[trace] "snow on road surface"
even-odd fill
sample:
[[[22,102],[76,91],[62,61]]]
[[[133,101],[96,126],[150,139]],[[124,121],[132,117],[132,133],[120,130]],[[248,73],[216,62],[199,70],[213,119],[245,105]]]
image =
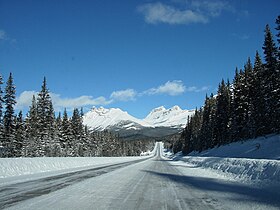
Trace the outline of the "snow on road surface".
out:
[[[39,179],[14,185],[0,186],[0,205],[9,198],[9,191],[18,190],[19,196],[23,196],[23,199],[14,203],[12,201],[7,205],[0,208],[15,209],[280,209],[279,193],[271,192],[271,189],[267,184],[266,187],[242,183],[228,178],[212,170],[199,167],[194,164],[181,161],[172,161],[162,157],[163,150],[162,143],[157,143],[155,157],[131,164],[105,167],[106,168],[96,170],[94,169],[73,174],[54,176],[47,179]],[[22,189],[27,188],[34,188],[45,185],[47,187],[42,190],[34,191],[29,194],[28,191],[20,191],[17,187]],[[63,183],[70,183],[64,186]],[[56,189],[56,186],[62,186]],[[6,193],[2,191],[5,189]]]

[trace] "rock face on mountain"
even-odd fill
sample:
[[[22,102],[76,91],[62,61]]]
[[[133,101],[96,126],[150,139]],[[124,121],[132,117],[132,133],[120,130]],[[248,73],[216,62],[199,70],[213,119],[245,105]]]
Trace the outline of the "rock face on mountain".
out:
[[[90,129],[98,131],[109,130],[114,132],[118,132],[122,137],[135,137],[139,136],[148,137],[160,137],[176,133],[184,128],[186,124],[188,117],[194,114],[194,110],[182,110],[179,106],[175,106],[169,109],[167,109],[162,106],[152,110],[145,119],[138,119],[130,115],[126,112],[118,108],[113,108],[107,109],[102,107],[98,108],[95,107],[84,115],[84,124],[88,126]]]

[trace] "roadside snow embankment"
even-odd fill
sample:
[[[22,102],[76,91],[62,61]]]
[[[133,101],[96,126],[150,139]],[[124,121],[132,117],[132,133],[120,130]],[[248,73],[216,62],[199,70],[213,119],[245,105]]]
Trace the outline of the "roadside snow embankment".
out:
[[[0,158],[0,178],[3,178],[17,176],[34,174],[46,172],[61,171],[69,169],[79,169],[85,167],[96,167],[126,162],[145,158],[147,157],[139,157],[115,157],[114,158],[110,157],[53,157],[31,158]]]
[[[255,159],[235,158],[229,158],[207,157],[191,157],[182,157],[180,160],[187,162],[198,167],[206,168],[214,170],[219,174],[229,176],[235,179],[244,180],[242,181],[248,182],[246,181],[258,182],[260,181],[265,183],[270,182],[280,183],[280,161],[274,160]]]
[[[174,155],[172,160],[183,161],[183,164],[199,167],[206,169],[210,169],[221,175],[225,176],[245,182],[280,185],[280,135],[272,135],[266,138],[262,137],[253,140],[249,140],[245,142],[237,142],[204,151],[200,153],[196,152],[192,152],[187,156],[183,156],[179,154]]]

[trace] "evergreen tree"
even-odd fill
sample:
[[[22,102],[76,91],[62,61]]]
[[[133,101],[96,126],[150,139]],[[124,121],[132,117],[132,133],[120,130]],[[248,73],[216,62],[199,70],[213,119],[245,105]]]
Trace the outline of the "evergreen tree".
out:
[[[73,139],[75,141],[74,145],[76,146],[75,152],[75,156],[84,156],[84,151],[85,145],[83,133],[84,131],[82,123],[82,119],[81,115],[76,107],[73,111],[73,114],[71,120],[71,125],[72,129]]]
[[[277,25],[275,29],[277,30],[277,35],[276,33],[278,45],[278,62],[280,62],[280,15],[279,15],[276,20],[276,25]],[[279,67],[278,68],[279,70]]]
[[[63,154],[63,156],[72,156],[73,154],[72,137],[71,126],[66,109],[64,109],[62,121],[62,137],[61,142],[60,142]]]
[[[250,58],[248,58],[247,62],[244,66],[244,74],[242,88],[243,100],[243,108],[246,110],[243,117],[244,125],[243,131],[242,138],[248,139],[248,138],[252,137],[251,134],[252,133],[251,128],[252,124],[251,123],[251,116],[252,112],[251,107],[252,101],[254,96],[252,91],[253,79],[253,67]]]
[[[233,141],[234,141],[238,140],[242,138],[242,130],[244,126],[243,118],[244,114],[244,110],[245,111],[242,106],[243,105],[242,100],[242,89],[241,85],[242,83],[241,74],[243,74],[242,70],[239,74],[238,69],[236,69],[235,76],[233,83],[233,89],[232,100],[231,98],[232,103],[231,108],[232,106],[231,119],[231,128],[230,133],[231,131],[231,137]]]
[[[39,146],[39,150],[38,152],[39,156],[45,156],[46,154],[46,147],[50,145],[50,142],[52,138],[53,133],[54,115],[53,107],[50,95],[47,86],[46,82],[46,78],[44,76],[44,78],[41,90],[38,95],[37,102],[38,123],[39,140],[40,140]]]
[[[266,113],[265,118],[270,119],[271,123],[265,125],[267,129],[266,133],[269,133],[279,131],[279,126],[280,122],[279,118],[280,114],[279,115],[280,107],[280,72],[278,68],[277,53],[278,53],[273,38],[273,36],[268,25],[266,25],[265,35],[265,39],[263,47],[265,58],[266,63],[265,64],[265,70],[263,76],[263,80],[265,92],[264,99],[265,97]]]
[[[14,155],[15,157],[19,157],[22,156],[22,151],[24,139],[26,138],[25,133],[25,127],[23,118],[22,111],[20,111],[16,119],[15,126],[15,138],[13,144]]]
[[[3,79],[0,73],[0,124],[1,126],[3,122],[2,121],[3,113],[2,109],[3,111],[3,102],[4,104],[3,94],[2,87],[1,87],[3,83]]]
[[[264,52],[265,60],[266,61],[265,65],[267,69],[272,70],[276,69],[277,63],[277,49],[273,39],[273,36],[270,29],[269,25],[267,23],[265,30],[265,39],[264,44],[262,48]]]
[[[38,152],[40,145],[38,129],[38,119],[37,104],[36,100],[35,95],[33,95],[32,100],[31,107],[30,105],[29,110],[26,119],[26,139],[24,140],[23,151],[24,156],[32,157],[39,156]]]
[[[210,147],[209,143],[210,143],[211,138],[210,117],[211,109],[211,105],[209,97],[206,94],[206,96],[203,109],[202,122],[201,129],[201,133],[199,138],[201,142],[198,149],[199,151],[200,152]]]
[[[225,84],[224,80],[223,79],[220,85],[219,85],[217,97],[217,102],[215,120],[215,127],[214,131],[215,145],[221,145],[229,142],[229,129],[228,129],[230,114],[230,93],[229,86]]]
[[[265,102],[265,89],[262,87],[264,86],[263,82],[264,66],[262,62],[261,58],[258,52],[256,52],[253,70],[252,78],[251,95],[250,113],[251,113],[249,121],[251,126],[250,129],[251,137],[254,138],[258,136],[264,135],[266,133],[266,129],[265,125],[269,123],[267,118],[265,116],[266,111]]]
[[[15,120],[14,111],[14,105],[16,104],[15,95],[15,87],[13,83],[13,80],[12,73],[10,73],[9,78],[8,78],[5,90],[4,100],[5,106],[5,111],[3,119],[4,129],[4,133],[5,137],[4,146],[8,151],[8,156],[13,156],[14,151],[13,151],[12,147],[14,136],[14,131],[15,123],[14,125]]]
[[[1,87],[3,83],[3,79],[0,73],[0,147],[1,147],[4,140],[4,134],[3,119],[2,120],[3,116],[3,102],[4,104],[3,94],[2,87]]]

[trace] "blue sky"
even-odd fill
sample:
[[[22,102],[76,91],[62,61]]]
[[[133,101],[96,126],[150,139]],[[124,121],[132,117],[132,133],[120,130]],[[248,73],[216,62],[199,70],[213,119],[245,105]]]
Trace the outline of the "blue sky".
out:
[[[216,0],[169,0],[147,1],[131,0],[127,1],[103,0],[82,1],[76,0],[31,0],[0,0],[0,72],[6,82],[9,72],[13,73],[18,99],[17,110],[21,109],[26,110],[30,104],[30,99],[33,94],[40,90],[43,78],[45,75],[57,112],[65,107],[69,109],[83,106],[87,111],[91,106],[118,107],[141,119],[153,108],[163,105],[168,108],[177,105],[184,109],[190,109],[201,106],[207,93],[216,92],[216,87],[223,77],[232,80],[236,66],[241,69],[249,56],[253,59],[256,50],[262,51],[264,29],[267,22],[273,30],[276,17],[280,14],[280,1],[276,0],[259,1],[241,0],[236,1]]]

